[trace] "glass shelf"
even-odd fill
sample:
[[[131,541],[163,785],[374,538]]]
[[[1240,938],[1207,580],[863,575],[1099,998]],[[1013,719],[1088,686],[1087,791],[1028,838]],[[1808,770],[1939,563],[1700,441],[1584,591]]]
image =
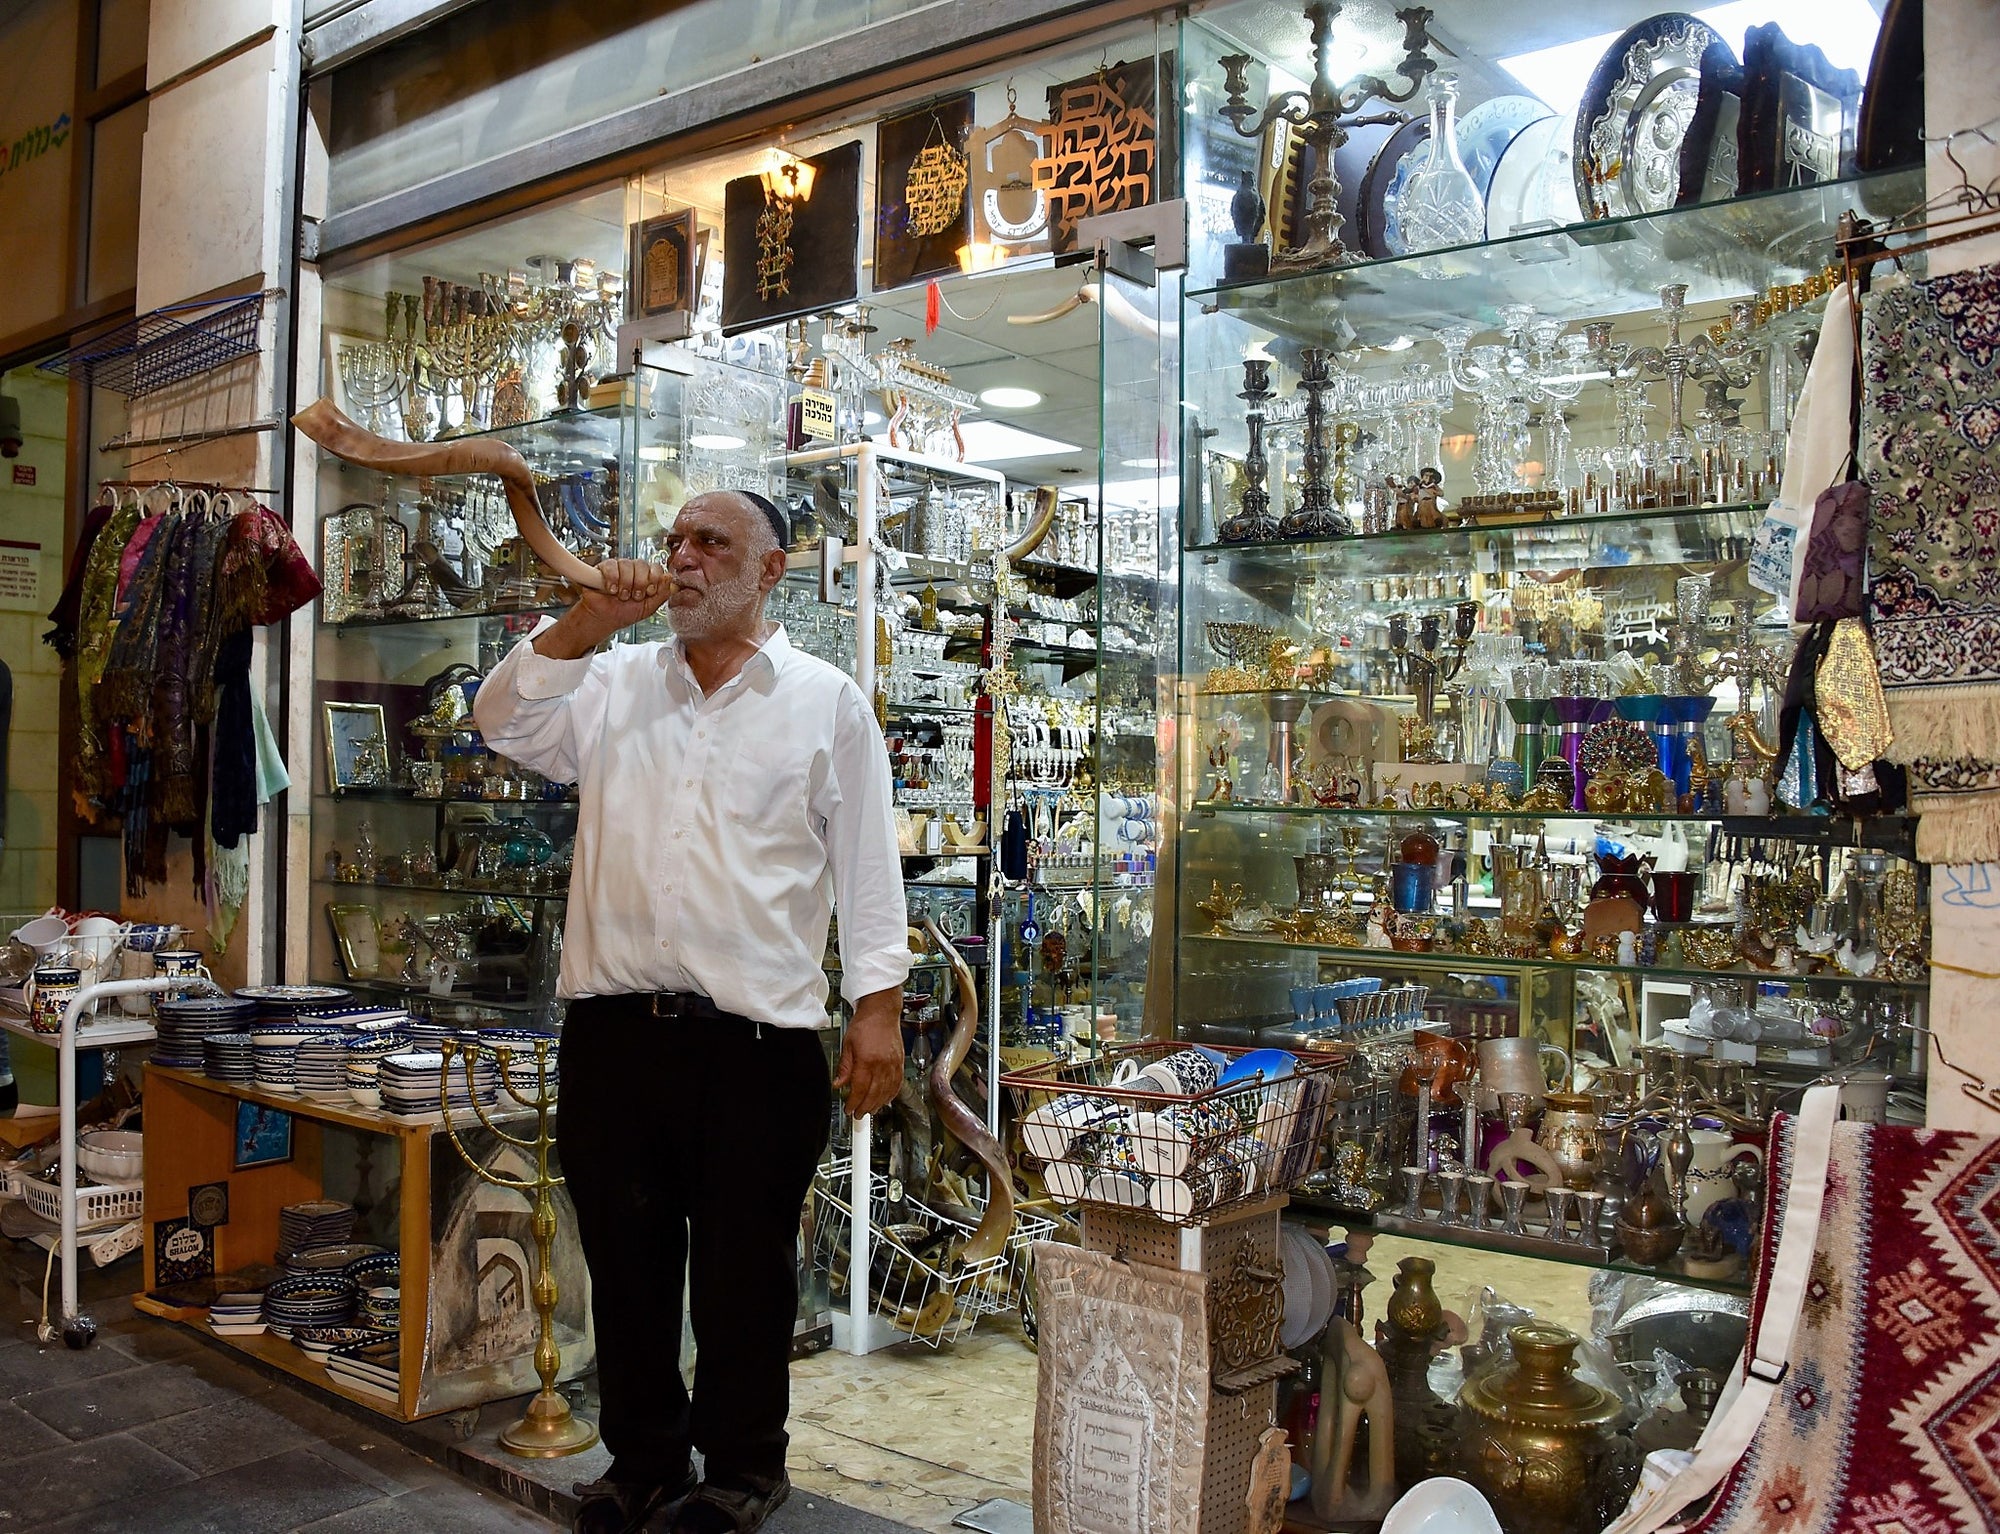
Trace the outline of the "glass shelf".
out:
[[[1662,965],[1630,965],[1549,958],[1523,959],[1442,951],[1417,952],[1381,947],[1356,948],[1294,941],[1274,933],[1182,933],[1182,940],[1225,948],[1284,949],[1303,955],[1316,955],[1365,967],[1414,967],[1497,973],[1571,970],[1697,982],[1741,981],[1815,987],[1851,987],[1877,992],[1927,992],[1928,981],[1908,983],[1827,973],[1815,975],[1789,975],[1746,968],[1720,970]]]
[[[568,891],[528,892],[495,886],[466,884],[450,888],[436,882],[422,883],[377,880],[363,881],[330,880],[316,875],[311,882],[316,886],[337,890],[368,891],[392,891],[404,894],[442,895],[457,898],[484,898],[500,901],[566,903]]]
[[[590,454],[592,462],[619,456],[623,432],[632,409],[627,403],[616,404],[543,416],[516,424],[454,434],[449,437],[412,445],[423,447],[444,447],[456,442],[492,439],[507,442],[529,458],[532,467],[541,467],[533,461],[538,453]],[[324,454],[321,462],[335,465],[345,474],[401,483],[413,483],[405,476],[364,468]],[[469,474],[425,476],[448,482],[483,477]]]
[[[1710,563],[1742,557],[1763,516],[1765,502],[1702,507],[1677,507],[1560,517],[1541,521],[1362,534],[1342,539],[1200,544],[1187,551],[1205,564],[1226,564],[1231,583],[1251,589],[1277,581],[1294,585],[1300,577],[1337,578],[1431,575],[1450,564],[1562,568]]]
[[[493,999],[460,992],[437,996],[430,991],[428,980],[407,982],[385,978],[353,979],[342,977],[324,983],[343,986],[357,993],[392,997],[405,1002],[427,1002],[436,1008],[462,1008],[511,1012],[530,1012],[535,1010],[534,1002]]]
[[[1504,305],[1529,304],[1542,316],[1571,321],[1653,310],[1662,284],[1685,282],[1690,306],[1759,293],[1775,285],[1794,283],[1836,259],[1831,233],[1841,214],[1851,209],[1878,215],[1905,210],[1923,199],[1922,170],[1902,170],[1640,215],[1524,232],[1483,243],[1392,259],[1359,262],[1189,292],[1190,302],[1314,344],[1326,343],[1337,325],[1347,346],[1380,347],[1412,332],[1413,316],[1449,315],[1460,321],[1493,323]]]
[[[1388,1210],[1356,1211],[1310,1193],[1296,1192],[1292,1195],[1292,1210],[1324,1217],[1344,1226],[1371,1229],[1382,1234],[1465,1249],[1525,1256],[1537,1260],[1653,1278],[1731,1295],[1747,1295],[1752,1291],[1748,1267],[1733,1277],[1704,1277],[1686,1273],[1679,1255],[1658,1266],[1647,1266],[1582,1245],[1551,1244],[1536,1238],[1516,1238],[1496,1229],[1482,1231],[1443,1225],[1433,1220],[1409,1219]]]
[[[1538,810],[1474,811],[1335,806],[1267,805],[1235,801],[1196,802],[1189,807],[1189,818],[1274,816],[1359,821],[1412,820],[1451,825],[1589,823],[1598,826],[1716,825],[1732,838],[1763,836],[1788,840],[1892,849],[1910,845],[1917,824],[1912,816],[1892,815],[1861,819],[1817,815],[1727,816],[1704,813],[1552,812]]]

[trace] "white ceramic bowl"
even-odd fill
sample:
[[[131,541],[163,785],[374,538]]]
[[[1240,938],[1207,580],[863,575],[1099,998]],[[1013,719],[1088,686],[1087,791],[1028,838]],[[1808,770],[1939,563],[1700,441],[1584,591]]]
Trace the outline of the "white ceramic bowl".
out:
[[[81,1134],[78,1144],[78,1164],[87,1174],[104,1182],[137,1182],[143,1178],[143,1133],[130,1131],[95,1130]]]
[[[349,1085],[348,1093],[357,1105],[371,1109],[379,1109],[381,1105],[381,1091],[375,1087],[361,1087]]]
[[[1500,1523],[1483,1495],[1469,1483],[1452,1477],[1436,1477],[1419,1482],[1393,1506],[1381,1525],[1381,1534],[1503,1534]]]

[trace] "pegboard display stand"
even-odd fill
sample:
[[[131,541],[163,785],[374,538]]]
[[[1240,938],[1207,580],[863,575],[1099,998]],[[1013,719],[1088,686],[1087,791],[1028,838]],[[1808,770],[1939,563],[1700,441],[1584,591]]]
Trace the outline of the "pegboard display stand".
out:
[[[1295,1365],[1281,1352],[1263,1361],[1227,1357],[1230,1337],[1239,1330],[1224,1313],[1230,1278],[1247,1266],[1267,1272],[1281,1272],[1281,1217],[1290,1197],[1281,1193],[1257,1202],[1226,1209],[1211,1224],[1171,1225],[1144,1212],[1089,1203],[1081,1206],[1084,1248],[1142,1263],[1208,1275],[1212,1381],[1203,1458],[1200,1534],[1247,1534],[1250,1473],[1261,1435],[1276,1421],[1278,1380]]]

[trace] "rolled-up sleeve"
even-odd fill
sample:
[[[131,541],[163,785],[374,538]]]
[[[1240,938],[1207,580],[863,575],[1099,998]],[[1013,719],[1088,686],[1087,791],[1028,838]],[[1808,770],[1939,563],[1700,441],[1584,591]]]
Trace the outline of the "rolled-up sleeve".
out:
[[[822,802],[833,885],[842,969],[840,994],[851,1004],[872,993],[902,985],[910,972],[907,911],[892,804],[892,785],[887,754],[878,728],[858,688],[846,687],[837,706],[831,765]]]
[[[474,699],[474,716],[488,748],[556,782],[576,782],[583,777],[588,743],[596,740],[605,704],[610,657],[607,652],[567,661],[542,655],[533,648],[533,639],[554,621],[545,617],[529,637],[516,644],[481,684]]]

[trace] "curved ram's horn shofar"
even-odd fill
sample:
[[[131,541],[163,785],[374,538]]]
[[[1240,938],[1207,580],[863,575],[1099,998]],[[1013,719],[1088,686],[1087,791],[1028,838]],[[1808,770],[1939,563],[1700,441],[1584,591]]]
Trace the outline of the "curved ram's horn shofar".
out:
[[[549,528],[539,504],[532,471],[518,450],[501,441],[485,438],[419,444],[393,441],[366,431],[323,398],[293,416],[292,424],[326,451],[357,466],[388,473],[421,476],[487,473],[499,478],[519,531],[534,553],[552,572],[580,588],[602,590],[603,576],[561,544]]]
[[[1055,486],[1042,486],[1037,489],[1035,510],[1021,537],[1002,552],[1008,564],[1017,563],[1034,553],[1047,537],[1052,527],[1059,503],[1059,492]]]
[[[969,1267],[1002,1256],[1013,1225],[1014,1203],[1009,1170],[1003,1148],[952,1088],[952,1078],[968,1053],[979,1019],[976,983],[972,970],[930,917],[922,925],[932,942],[949,963],[958,985],[958,1019],[950,1036],[930,1066],[929,1084],[937,1114],[953,1135],[980,1161],[987,1174],[986,1210],[958,1256]]]

